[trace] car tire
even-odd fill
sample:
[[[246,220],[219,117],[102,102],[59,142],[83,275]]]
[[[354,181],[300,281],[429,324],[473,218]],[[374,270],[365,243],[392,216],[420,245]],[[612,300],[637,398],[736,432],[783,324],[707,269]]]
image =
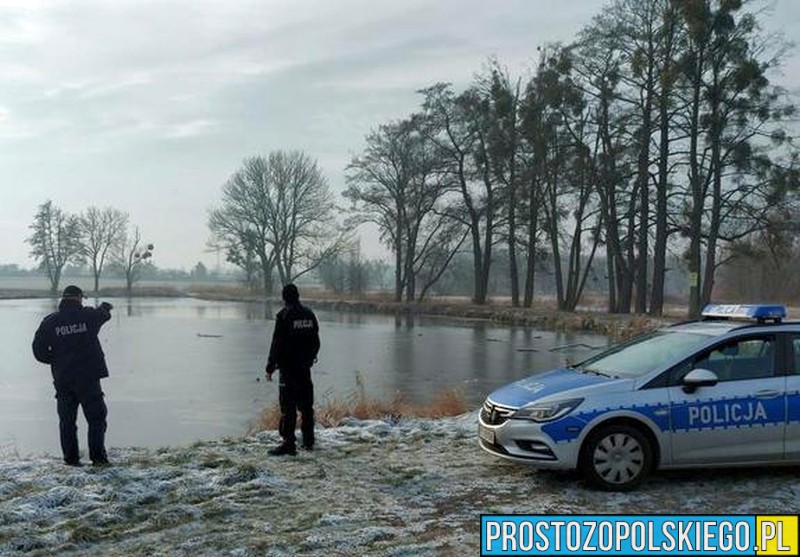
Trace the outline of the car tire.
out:
[[[651,444],[646,435],[637,427],[625,424],[612,424],[607,426],[602,426],[588,437],[582,446],[579,467],[582,474],[593,486],[606,491],[629,491],[637,488],[649,473],[653,465],[653,452]]]

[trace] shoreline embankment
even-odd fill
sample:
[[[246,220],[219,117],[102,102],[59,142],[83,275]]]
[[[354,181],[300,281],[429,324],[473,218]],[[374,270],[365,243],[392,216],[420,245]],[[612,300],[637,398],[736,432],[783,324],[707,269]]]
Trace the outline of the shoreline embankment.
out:
[[[461,298],[440,298],[420,303],[409,303],[384,300],[331,298],[329,294],[311,292],[302,299],[315,309],[340,312],[441,318],[456,320],[481,320],[505,325],[529,327],[545,330],[587,332],[604,335],[616,340],[623,340],[639,334],[670,325],[678,320],[673,317],[658,317],[629,314],[612,314],[600,310],[584,309],[575,312],[559,311],[547,302],[539,302],[532,308],[513,307],[509,302],[493,302],[483,305],[474,304]],[[210,301],[253,302],[280,304],[280,299],[249,292],[240,288],[209,287],[189,287],[182,289],[169,286],[157,287],[136,287],[130,295],[124,288],[102,288],[96,293],[86,293],[89,299],[99,298],[152,297],[175,298],[186,297]],[[55,298],[48,290],[36,289],[0,289],[0,299]]]

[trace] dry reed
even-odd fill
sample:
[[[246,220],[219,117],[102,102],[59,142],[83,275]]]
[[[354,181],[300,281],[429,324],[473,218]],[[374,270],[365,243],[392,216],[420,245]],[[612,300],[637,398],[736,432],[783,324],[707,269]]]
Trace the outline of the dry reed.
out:
[[[366,393],[363,375],[356,373],[356,389],[347,399],[329,398],[322,403],[315,405],[314,413],[316,422],[325,427],[335,427],[341,424],[345,419],[350,417],[362,420],[373,419],[386,419],[390,421],[397,421],[403,418],[438,418],[463,414],[470,409],[461,390],[452,388],[439,391],[427,402],[419,403],[409,402],[403,395],[398,393],[389,401],[369,397]],[[249,428],[248,433],[277,429],[280,419],[280,409],[277,403],[263,409],[256,420]]]

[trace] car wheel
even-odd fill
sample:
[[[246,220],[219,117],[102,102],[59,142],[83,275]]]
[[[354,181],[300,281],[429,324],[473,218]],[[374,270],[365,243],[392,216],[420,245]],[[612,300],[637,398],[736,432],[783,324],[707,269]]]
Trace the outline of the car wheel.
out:
[[[582,447],[580,463],[581,473],[595,486],[606,491],[628,491],[637,487],[649,473],[653,463],[653,453],[649,440],[638,428],[624,424],[616,424],[603,427],[591,434]]]

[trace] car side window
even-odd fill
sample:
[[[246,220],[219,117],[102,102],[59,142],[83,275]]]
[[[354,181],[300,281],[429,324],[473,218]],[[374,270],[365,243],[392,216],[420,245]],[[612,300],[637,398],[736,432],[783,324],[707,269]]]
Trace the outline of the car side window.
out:
[[[794,336],[792,342],[793,353],[794,369],[794,374],[800,375],[800,336]]]
[[[694,362],[691,360],[682,363],[676,366],[669,371],[668,386],[675,386],[680,385],[683,378],[686,374],[694,368]]]
[[[671,371],[670,385],[677,385],[686,374],[693,369],[707,369],[715,373],[720,382],[735,381],[771,377],[775,374],[776,340],[774,336],[762,336],[738,339],[720,344],[700,354],[695,358],[678,366]],[[800,343],[796,348],[800,348]]]

